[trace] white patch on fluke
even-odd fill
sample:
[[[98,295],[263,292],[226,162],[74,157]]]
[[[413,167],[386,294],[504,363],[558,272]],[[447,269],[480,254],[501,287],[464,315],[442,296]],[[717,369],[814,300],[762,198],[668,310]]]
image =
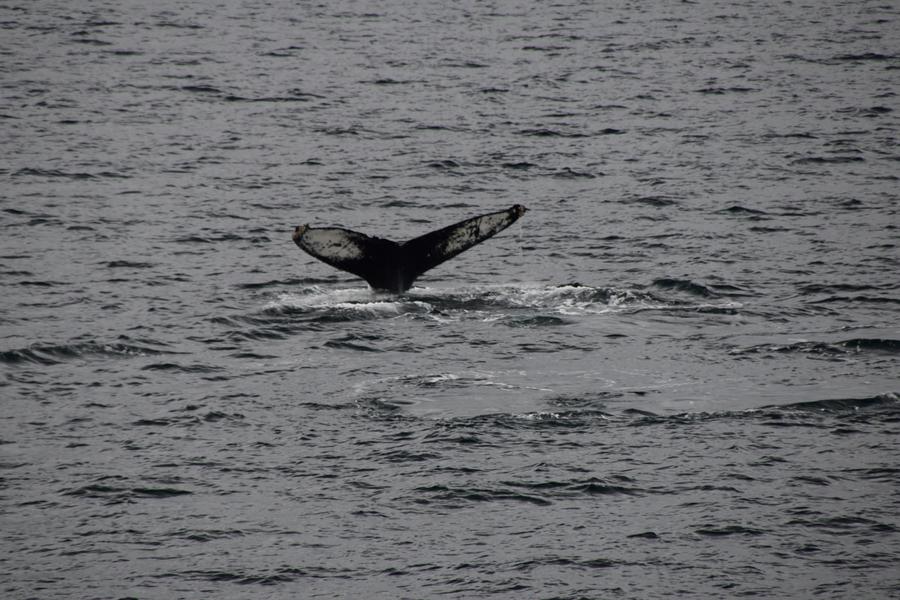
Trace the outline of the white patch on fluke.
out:
[[[365,255],[365,250],[361,244],[345,230],[325,228],[317,228],[315,229],[307,229],[300,238],[300,243],[315,254],[328,257],[334,260],[361,260]]]
[[[472,240],[481,240],[491,236],[499,230],[505,227],[510,222],[510,215],[506,212],[501,212],[482,217],[470,224],[469,226],[461,228],[454,232],[446,241],[444,245],[445,253],[450,254],[460,251],[472,245]]]

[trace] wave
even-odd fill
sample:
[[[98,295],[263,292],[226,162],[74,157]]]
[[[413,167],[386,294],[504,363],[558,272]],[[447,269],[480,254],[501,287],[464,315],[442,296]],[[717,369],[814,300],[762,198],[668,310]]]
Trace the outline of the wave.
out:
[[[191,427],[205,422],[210,423],[222,421],[226,421],[239,423],[245,418],[243,414],[239,413],[226,413],[214,410],[202,414],[192,413],[198,407],[191,405],[187,408],[183,409],[187,413],[178,415],[164,417],[146,418],[138,419],[130,423],[132,427]]]
[[[614,481],[593,477],[563,481],[552,480],[544,481],[503,481],[492,487],[438,484],[414,488],[415,497],[414,501],[418,504],[446,504],[455,505],[488,502],[518,502],[543,506],[550,506],[556,500],[567,500],[575,497],[594,496],[642,495],[650,491],[631,485],[632,481],[624,476],[617,476]]]
[[[869,295],[833,295],[820,299],[810,301],[810,304],[854,303],[869,304],[900,304],[900,298],[896,297],[877,296]]]
[[[743,216],[758,220],[768,215],[766,211],[747,207],[740,205],[733,205],[729,207],[718,211],[719,214],[723,214]]]
[[[139,269],[151,268],[157,265],[155,263],[147,262],[136,262],[124,260],[116,260],[114,261],[110,261],[105,264],[106,267],[112,269],[116,268]]]
[[[665,278],[661,278],[653,281],[654,286],[664,289],[684,292],[693,295],[707,298],[717,296],[717,294],[708,286],[688,280]]]
[[[11,364],[23,364],[27,363],[45,365],[55,365],[70,360],[82,358],[118,358],[140,356],[153,356],[179,353],[150,346],[161,344],[150,340],[138,344],[121,342],[109,343],[91,341],[68,344],[35,344],[26,348],[10,350],[0,352],[0,363]]]
[[[765,406],[760,408],[784,412],[791,412],[795,411],[804,412],[839,414],[847,413],[855,414],[862,410],[877,410],[886,409],[895,411],[900,410],[900,396],[896,393],[886,393],[874,396],[861,398],[847,398],[827,399],[798,402],[784,405],[772,406]]]
[[[789,354],[806,354],[826,356],[839,356],[869,352],[892,354],[900,354],[900,340],[892,339],[866,338],[855,338],[836,342],[803,341],[786,344],[764,344],[733,350],[731,355],[756,355],[771,356]]]
[[[842,164],[864,162],[865,158],[858,156],[811,156],[793,160],[791,164],[802,165],[821,165]]]
[[[759,89],[740,86],[733,86],[729,87],[707,87],[696,90],[697,93],[709,95],[723,95],[731,93],[746,93],[759,91],[757,90]]]
[[[199,363],[186,365],[175,363],[166,362],[164,363],[153,363],[145,366],[140,370],[147,371],[159,371],[177,373],[184,373],[199,374],[220,372],[224,369],[218,366],[208,365]]]
[[[872,52],[865,52],[867,53],[855,54],[843,54],[832,57],[833,61],[845,62],[880,61],[892,61],[900,58],[900,55],[891,55]]]
[[[104,178],[126,179],[130,176],[110,171],[103,171],[95,173],[81,172],[69,172],[56,169],[48,169],[27,167],[18,170],[12,174],[12,177],[24,177],[28,176],[50,178],[59,178],[81,180]]]
[[[676,205],[679,203],[678,199],[669,196],[661,195],[649,195],[645,196],[637,196],[621,200],[622,204],[641,204],[659,208]]]
[[[267,243],[271,241],[269,237],[263,234],[253,235],[241,235],[233,233],[224,233],[217,235],[187,235],[172,240],[176,243],[183,244],[211,244],[225,242],[233,242],[246,241],[255,244]]]
[[[547,127],[539,127],[535,128],[522,129],[516,132],[519,135],[532,137],[549,138],[557,137],[562,138],[582,138],[589,137],[588,135],[579,130],[567,131],[560,129],[555,129]]]
[[[874,290],[888,290],[895,289],[897,285],[885,285],[881,286],[866,284],[810,284],[804,285],[799,288],[800,293],[807,295],[818,294],[833,294],[841,292],[856,292]]]
[[[784,55],[783,58],[790,61],[805,62],[826,65],[837,65],[843,63],[878,62],[891,62],[897,59],[899,55],[886,54],[870,52],[855,54],[851,53],[839,54],[828,57],[811,57],[795,54]]]
[[[594,179],[604,174],[598,172],[597,174],[585,171],[579,171],[569,167],[565,167],[560,170],[554,171],[551,176],[556,178],[565,179]]]
[[[306,578],[325,579],[331,578],[344,580],[354,576],[357,572],[349,568],[336,568],[313,566],[306,566],[302,568],[283,566],[264,572],[249,572],[233,570],[226,571],[204,570],[188,570],[178,573],[169,573],[161,575],[161,577],[169,577],[179,580],[183,579],[216,582],[224,582],[247,586],[252,585],[270,586]],[[388,571],[388,575],[394,571]]]
[[[830,429],[837,423],[850,421],[868,423],[896,422],[900,417],[900,393],[888,392],[882,394],[853,398],[830,398],[796,402],[778,405],[765,405],[757,408],[734,411],[684,413],[669,415],[660,415],[648,411],[627,409],[620,414],[607,417],[614,423],[627,418],[627,425],[639,427],[661,425],[666,426],[691,425],[715,421],[753,421],[769,427],[808,427]]]
[[[672,278],[659,278],[652,282],[652,286],[662,289],[686,293],[690,295],[705,298],[734,297],[746,296],[753,295],[751,291],[738,286],[723,283],[717,284],[709,284],[699,283],[692,280]]]
[[[265,103],[280,103],[303,102],[309,102],[315,100],[324,99],[325,97],[317,94],[298,91],[296,90],[290,90],[287,94],[279,96],[271,96],[249,97],[232,94],[227,94],[222,96],[223,100],[230,102]]]
[[[628,408],[613,411],[606,407],[605,400],[612,399],[621,404],[621,394],[586,394],[582,397],[551,398],[549,410],[520,413],[492,413],[438,420],[435,428],[425,439],[426,443],[453,446],[460,444],[478,446],[493,446],[499,431],[537,431],[546,432],[593,431],[604,428],[639,427],[693,427],[705,423],[750,421],[768,427],[803,426],[833,430],[836,424],[851,422],[871,423],[897,422],[900,417],[900,393],[889,392],[881,394],[856,398],[828,398],[739,410],[684,412],[672,414],[660,414],[642,409]],[[356,406],[375,418],[416,418],[402,415],[403,409],[413,403],[374,401],[370,398],[358,401]]]
[[[78,497],[103,500],[105,504],[133,503],[138,499],[161,499],[193,494],[193,492],[185,489],[168,487],[124,486],[111,485],[99,482],[77,488],[63,491],[63,495]]]
[[[291,287],[304,284],[319,284],[330,283],[331,279],[305,278],[288,278],[284,279],[275,279],[258,282],[239,283],[234,286],[239,289],[261,289],[273,287]]]

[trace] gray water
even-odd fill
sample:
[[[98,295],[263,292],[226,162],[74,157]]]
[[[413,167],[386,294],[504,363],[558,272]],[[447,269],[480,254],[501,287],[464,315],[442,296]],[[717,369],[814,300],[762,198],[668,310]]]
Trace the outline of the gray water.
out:
[[[246,3],[45,2],[1,5],[0,336],[1,592],[5,598],[848,598],[900,598],[900,465],[900,252],[898,248],[900,9],[892,2]],[[507,231],[424,275],[406,295],[387,295],[298,251],[290,239],[296,225],[337,225],[399,240],[518,202],[530,212]]]

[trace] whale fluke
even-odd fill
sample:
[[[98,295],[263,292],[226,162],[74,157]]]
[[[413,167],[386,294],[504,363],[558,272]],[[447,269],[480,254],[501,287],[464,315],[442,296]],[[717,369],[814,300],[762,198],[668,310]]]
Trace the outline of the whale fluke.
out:
[[[502,231],[521,217],[527,210],[524,206],[517,204],[508,209],[471,218],[402,243],[376,237],[337,227],[320,228],[303,225],[295,228],[292,239],[300,248],[312,256],[336,268],[349,272],[366,280],[372,288],[398,293],[408,290],[421,274]]]

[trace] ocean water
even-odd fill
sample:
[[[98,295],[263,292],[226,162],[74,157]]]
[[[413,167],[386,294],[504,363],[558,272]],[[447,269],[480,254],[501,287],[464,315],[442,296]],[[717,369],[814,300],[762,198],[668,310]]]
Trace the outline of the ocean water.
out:
[[[0,591],[4,598],[871,598],[900,597],[900,185],[900,9],[891,2],[267,2],[46,2],[0,4],[0,228],[0,531]],[[290,240],[296,225],[337,225],[398,240],[517,203],[530,211],[507,231],[427,273],[405,295],[375,294],[365,283],[304,255]]]

